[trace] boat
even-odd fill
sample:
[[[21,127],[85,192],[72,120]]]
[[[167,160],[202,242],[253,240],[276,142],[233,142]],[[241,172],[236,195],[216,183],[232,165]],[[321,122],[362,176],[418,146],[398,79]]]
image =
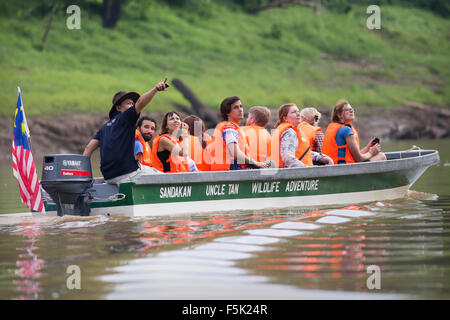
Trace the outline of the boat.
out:
[[[439,152],[435,150],[409,150],[411,151],[386,152],[387,161],[357,163],[340,165],[293,168],[279,168],[252,170],[183,173],[169,173],[157,175],[142,176],[133,182],[122,183],[118,186],[105,183],[102,178],[91,178],[92,174],[89,158],[79,155],[52,155],[44,157],[42,181],[44,202],[47,215],[62,215],[66,214],[85,215],[129,216],[158,216],[213,213],[229,211],[280,209],[294,207],[314,207],[353,204],[397,199],[405,197],[413,184],[418,180],[428,167],[439,163]],[[71,189],[80,189],[68,198],[67,194]],[[55,182],[60,190],[60,196],[54,190]],[[85,185],[82,189],[78,187],[79,182]]]

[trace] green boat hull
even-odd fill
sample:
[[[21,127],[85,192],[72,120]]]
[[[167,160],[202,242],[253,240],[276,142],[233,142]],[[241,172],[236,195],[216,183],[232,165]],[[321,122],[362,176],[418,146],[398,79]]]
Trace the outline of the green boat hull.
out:
[[[245,170],[241,171],[163,174],[142,177],[133,182],[121,183],[114,199],[92,201],[90,205],[92,214],[139,216],[155,216],[217,212],[243,210],[257,210],[294,207],[311,207],[350,204],[378,201],[390,200],[406,196],[410,187],[423,173],[429,166],[439,163],[439,153],[434,150],[421,150],[423,151],[387,153],[389,161],[358,163],[346,165],[284,169]],[[45,202],[46,211],[56,213],[56,205],[50,201]]]

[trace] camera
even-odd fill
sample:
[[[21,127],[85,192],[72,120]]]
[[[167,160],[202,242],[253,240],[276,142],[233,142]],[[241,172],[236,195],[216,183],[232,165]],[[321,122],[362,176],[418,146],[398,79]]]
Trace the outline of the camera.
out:
[[[380,139],[377,137],[372,141],[371,146],[373,146],[380,142]]]

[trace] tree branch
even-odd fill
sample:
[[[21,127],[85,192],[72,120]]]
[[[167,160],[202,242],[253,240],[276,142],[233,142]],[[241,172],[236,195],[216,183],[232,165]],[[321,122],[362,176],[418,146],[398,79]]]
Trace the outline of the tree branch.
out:
[[[57,4],[55,3],[52,8],[51,16],[46,27],[46,29],[43,37],[41,43],[41,48],[43,49],[49,32],[51,28],[53,20],[55,15]]]
[[[214,127],[219,121],[219,116],[217,112],[211,108],[205,106],[189,87],[183,83],[179,78],[173,78],[172,83],[176,89],[177,89],[183,94],[184,98],[190,102],[191,108],[175,103],[174,104],[175,107],[184,112],[189,114],[193,114],[201,118],[204,122],[206,127]]]

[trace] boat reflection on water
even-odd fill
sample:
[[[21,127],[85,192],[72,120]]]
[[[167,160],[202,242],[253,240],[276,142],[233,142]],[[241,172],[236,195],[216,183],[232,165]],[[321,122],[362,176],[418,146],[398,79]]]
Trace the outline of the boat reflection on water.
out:
[[[161,225],[161,222],[147,222],[143,223],[144,230],[140,232],[141,236],[140,240],[145,244],[141,251],[146,251],[153,247],[172,244],[184,244],[192,242],[196,240],[209,238],[223,235],[253,227],[257,227],[268,224],[285,221],[285,219],[281,219],[282,215],[270,215],[266,216],[256,215],[249,216],[243,221],[242,216],[226,215],[221,216],[211,216],[200,221],[196,221],[195,218],[188,220],[180,220],[172,221],[167,224]]]
[[[291,283],[295,283],[305,289],[316,289],[319,287],[322,289],[341,289],[361,291],[367,291],[366,285],[365,281],[347,281],[350,279],[366,279],[368,276],[366,272],[367,264],[365,251],[366,245],[364,242],[366,239],[365,235],[354,235],[330,237],[315,235],[310,236],[299,236],[294,240],[301,243],[288,246],[290,250],[274,256],[262,255],[251,260],[251,263],[258,274],[270,274],[276,276],[277,272],[289,272],[291,277],[294,279]],[[354,230],[355,233],[364,232],[364,230]],[[338,281],[342,281],[343,283],[339,285]],[[285,273],[282,277],[286,277]]]
[[[274,277],[281,276],[275,282],[282,283],[289,279],[289,284],[295,283],[305,289],[339,289],[367,291],[365,279],[369,276],[367,271],[366,240],[367,221],[358,218],[375,215],[370,209],[352,205],[341,209],[318,210],[299,214],[298,210],[290,214],[252,215],[244,219],[231,216],[217,216],[198,221],[194,219],[173,221],[169,224],[160,225],[157,221],[145,222],[140,240],[147,245],[142,248],[143,252],[158,246],[190,243],[195,249],[212,248],[211,244],[204,244],[201,239],[214,238],[214,242],[222,244],[221,249],[225,250],[233,245],[255,246],[260,249],[252,250],[252,256],[236,262],[236,266],[249,270],[255,275]],[[368,255],[383,256],[383,249],[372,248]],[[351,228],[342,226],[351,221]],[[360,281],[352,281],[352,279],[363,279]],[[233,250],[240,250],[234,246]]]
[[[4,227],[5,233],[4,243],[13,244],[9,261],[16,273],[7,285],[14,284],[6,298],[21,299],[270,299],[346,299],[375,298],[394,299],[428,294],[439,294],[448,288],[444,271],[448,266],[443,236],[446,215],[442,209],[432,207],[433,201],[409,198],[397,201],[319,210],[302,208],[268,211],[245,211],[228,214],[157,217],[52,217],[30,220]],[[66,266],[75,264],[82,270],[82,290],[68,290]],[[370,265],[379,266],[382,274],[381,290],[374,290],[367,285]]]
[[[13,283],[21,294],[21,295],[14,299],[27,300],[32,300],[37,299],[40,291],[40,286],[39,279],[42,275],[41,271],[44,266],[44,260],[39,258],[39,256],[35,251],[39,250],[37,244],[39,236],[43,233],[41,229],[40,223],[32,222],[22,222],[19,228],[16,232],[16,234],[25,236],[27,238],[23,240],[28,246],[15,248],[17,251],[22,252],[18,255],[19,259],[15,262],[18,268],[14,273],[21,279],[12,279]]]
[[[301,217],[296,216],[295,218],[288,214],[278,214],[280,210],[275,210],[277,214],[267,214],[249,215],[244,218],[242,214],[232,215],[220,215],[204,217],[200,216],[193,216],[186,220],[167,221],[163,220],[147,221],[142,224],[144,230],[140,231],[140,240],[146,244],[142,249],[143,252],[153,247],[172,244],[183,244],[191,242],[195,240],[209,238],[245,230],[251,228],[259,228],[263,226],[290,221],[296,221],[303,220],[307,218],[316,218],[324,216],[328,210],[318,210],[313,212],[295,211],[296,214],[302,213]],[[362,208],[352,205],[342,209],[351,210],[359,210]],[[204,219],[199,221],[196,219]]]

